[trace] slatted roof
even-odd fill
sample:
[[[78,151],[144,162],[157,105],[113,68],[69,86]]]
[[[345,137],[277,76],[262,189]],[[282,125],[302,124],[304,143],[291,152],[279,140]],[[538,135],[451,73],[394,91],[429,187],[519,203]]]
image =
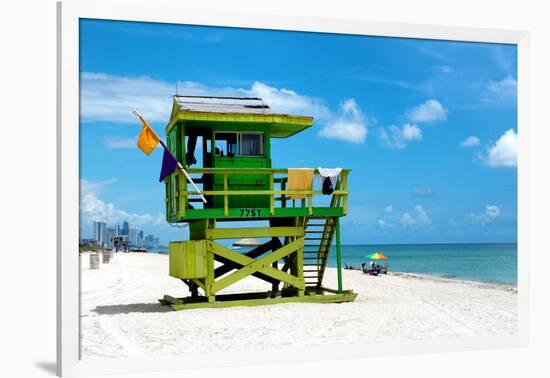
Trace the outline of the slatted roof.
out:
[[[199,96],[180,96],[178,95],[173,97],[181,110],[199,112],[230,113],[257,114],[272,114],[270,107],[260,98],[252,97],[221,97]]]
[[[175,95],[171,118],[166,128],[167,133],[178,121],[191,122],[196,126],[209,127],[218,122],[223,122],[225,126],[232,130],[237,128],[244,123],[259,124],[269,124],[270,134],[272,138],[285,138],[293,135],[313,125],[313,118],[308,116],[280,114],[273,113],[270,108],[261,98],[253,97],[225,97],[203,96],[191,96]]]

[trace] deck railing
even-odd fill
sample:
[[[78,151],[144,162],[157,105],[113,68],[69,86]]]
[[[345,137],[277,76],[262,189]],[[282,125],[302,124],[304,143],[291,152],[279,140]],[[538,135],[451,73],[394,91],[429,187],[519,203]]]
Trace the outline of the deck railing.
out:
[[[314,201],[315,196],[323,194],[321,190],[288,190],[288,169],[272,168],[196,168],[186,170],[197,184],[203,184],[205,175],[223,176],[223,190],[205,190],[201,193],[206,196],[223,196],[223,215],[227,217],[229,213],[229,197],[234,196],[269,196],[269,207],[270,215],[274,214],[276,208],[298,207],[307,208],[309,216],[313,213]],[[186,177],[178,171],[166,181],[166,201],[167,219],[184,219],[190,202],[196,203],[201,202],[198,191],[188,190]],[[229,176],[234,175],[268,175],[269,190],[229,190]],[[347,214],[348,206],[348,175],[352,170],[342,169],[331,197],[330,207],[343,208],[343,214]],[[303,195],[305,199],[290,199],[294,195]],[[314,169],[314,174],[319,174],[318,170]]]

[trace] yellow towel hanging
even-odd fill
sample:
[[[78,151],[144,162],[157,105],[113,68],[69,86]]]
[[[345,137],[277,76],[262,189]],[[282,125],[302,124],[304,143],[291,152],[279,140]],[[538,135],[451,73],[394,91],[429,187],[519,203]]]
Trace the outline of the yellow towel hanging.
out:
[[[314,171],[314,169],[308,168],[288,168],[288,191],[311,190]],[[290,199],[303,199],[308,196],[304,194],[294,194],[289,196]]]

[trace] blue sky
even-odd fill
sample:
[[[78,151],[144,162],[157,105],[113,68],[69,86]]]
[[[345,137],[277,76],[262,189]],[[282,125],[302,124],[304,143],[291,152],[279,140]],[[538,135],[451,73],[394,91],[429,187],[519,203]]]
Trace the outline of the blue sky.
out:
[[[130,111],[137,107],[161,136],[168,121],[177,81],[180,94],[260,96],[275,112],[315,116],[315,126],[291,138],[275,140],[272,145],[273,167],[350,167],[350,214],[342,220],[343,242],[347,244],[382,243],[509,242],[517,239],[517,50],[515,45],[506,45],[241,29],[111,21],[82,20],[80,28],[81,116],[80,128],[81,208],[81,237],[91,237],[91,221],[100,219],[112,224],[126,220],[166,242],[186,238],[186,231],[168,226],[164,220],[164,185],[157,182],[163,153],[158,149],[149,158],[135,147],[140,125]]]

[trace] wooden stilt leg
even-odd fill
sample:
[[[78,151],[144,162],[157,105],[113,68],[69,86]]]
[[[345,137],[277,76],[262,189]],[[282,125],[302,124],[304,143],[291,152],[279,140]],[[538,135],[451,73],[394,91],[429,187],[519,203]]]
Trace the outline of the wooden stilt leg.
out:
[[[278,238],[276,237],[275,237],[271,239],[272,249],[272,251],[276,250],[282,246]],[[271,296],[274,297],[276,296],[279,289],[279,282],[274,282],[272,285],[272,291]],[[275,269],[278,269],[278,261],[274,261],[271,266]]]
[[[301,248],[296,251],[296,276],[303,282],[305,282],[304,278],[303,265],[303,248]],[[304,296],[304,290],[299,288],[298,292],[298,296]]]
[[[271,297],[275,297],[277,295],[279,288],[279,282],[275,283],[275,281],[272,285],[272,288]],[[278,269],[278,262],[276,261],[272,263],[272,267],[276,269]]]
[[[205,279],[205,294],[209,303],[215,302],[215,293],[212,292],[212,286],[214,282],[214,252],[208,247],[207,254],[207,275]]]

